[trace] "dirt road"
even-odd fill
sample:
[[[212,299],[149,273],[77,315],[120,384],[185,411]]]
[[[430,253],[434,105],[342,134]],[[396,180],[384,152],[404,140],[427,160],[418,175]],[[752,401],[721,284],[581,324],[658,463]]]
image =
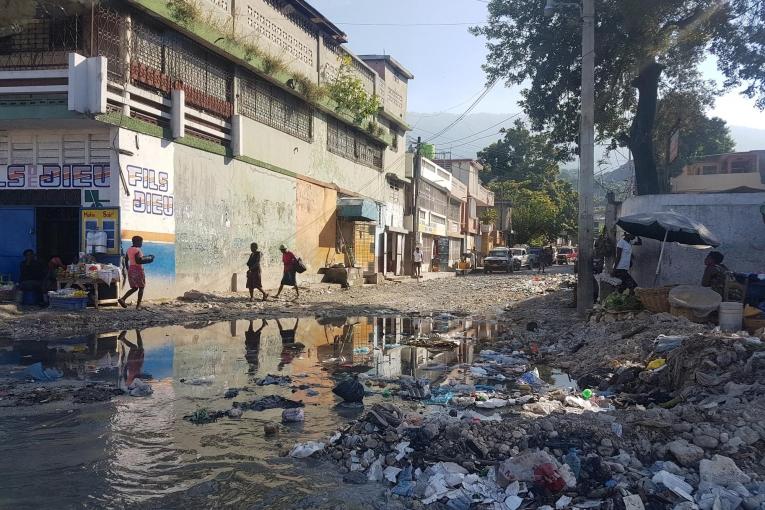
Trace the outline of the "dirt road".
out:
[[[174,324],[182,325],[240,319],[305,316],[341,317],[365,315],[426,315],[442,313],[488,317],[494,316],[510,304],[559,288],[563,282],[572,280],[566,267],[545,275],[538,275],[534,272],[524,271],[511,274],[478,274],[459,277],[452,276],[417,282],[413,280],[360,287],[344,290],[335,285],[317,285],[301,290],[300,299],[295,302],[287,301],[295,296],[287,290],[279,300],[249,302],[244,294],[202,294],[189,301],[182,299],[148,302],[144,310],[104,307],[97,311],[91,309],[75,312],[30,308],[19,311],[14,304],[0,307],[0,338],[17,339],[34,339],[91,334],[107,330],[131,329]]]

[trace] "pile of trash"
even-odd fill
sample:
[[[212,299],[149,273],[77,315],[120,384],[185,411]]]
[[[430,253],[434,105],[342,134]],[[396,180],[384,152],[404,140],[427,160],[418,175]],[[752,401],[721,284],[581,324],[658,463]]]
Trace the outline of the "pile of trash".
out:
[[[657,330],[677,334],[681,322],[660,315],[647,318],[644,330],[632,334],[653,334],[643,361],[616,365],[578,381],[584,391],[547,385],[531,367],[529,354],[512,348],[513,341],[493,345],[496,350],[482,350],[474,363],[454,370],[473,382],[446,377],[438,386],[425,379],[400,378],[398,396],[408,401],[406,407],[389,402],[373,404],[362,418],[322,443],[298,444],[290,453],[293,457],[322,456],[336,461],[346,483],[383,483],[393,497],[404,498],[414,507],[425,505],[448,509],[587,508],[664,508],[721,510],[765,508],[765,424],[765,342],[756,337],[692,328],[684,334],[655,335]],[[354,377],[355,390],[362,384]]]

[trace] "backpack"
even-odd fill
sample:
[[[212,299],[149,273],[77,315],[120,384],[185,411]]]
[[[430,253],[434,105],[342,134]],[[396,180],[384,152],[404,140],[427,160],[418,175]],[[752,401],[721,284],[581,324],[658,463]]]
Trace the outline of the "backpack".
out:
[[[297,273],[302,273],[306,271],[307,267],[301,258],[297,258],[297,259],[294,265],[294,268]]]

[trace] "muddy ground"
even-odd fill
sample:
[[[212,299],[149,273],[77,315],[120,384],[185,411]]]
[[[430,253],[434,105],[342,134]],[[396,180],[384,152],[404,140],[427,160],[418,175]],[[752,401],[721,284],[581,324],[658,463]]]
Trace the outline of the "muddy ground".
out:
[[[301,289],[300,298],[295,302],[293,290],[285,290],[278,300],[248,302],[245,293],[195,294],[192,301],[180,299],[147,302],[144,310],[122,309],[113,306],[74,312],[26,307],[20,310],[13,304],[0,305],[0,338],[17,339],[34,339],[92,334],[107,330],[132,329],[166,325],[185,325],[239,319],[269,318],[313,315],[329,317],[341,317],[365,315],[424,315],[447,313],[462,316],[494,317],[511,304],[559,288],[562,281],[573,278],[568,268],[562,268],[548,275],[538,275],[534,272],[526,271],[509,274],[475,274],[462,277],[450,277],[419,281],[411,280],[359,287],[343,290],[337,285],[318,284]]]

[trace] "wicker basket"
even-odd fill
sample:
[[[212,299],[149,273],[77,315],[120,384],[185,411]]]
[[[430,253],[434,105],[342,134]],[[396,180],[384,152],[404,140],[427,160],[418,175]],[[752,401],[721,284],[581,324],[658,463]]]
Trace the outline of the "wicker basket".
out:
[[[704,316],[700,317],[695,313],[693,309],[671,305],[670,306],[670,314],[677,317],[684,317],[691,321],[695,323],[704,324],[709,321],[708,316]]]
[[[759,316],[753,317],[745,317],[743,320],[744,329],[746,329],[750,334],[754,334],[758,330],[761,328],[765,328],[765,317]]]
[[[645,309],[653,313],[670,312],[669,293],[672,287],[670,286],[663,286],[665,287],[653,288],[636,288],[635,293],[642,303]]]

